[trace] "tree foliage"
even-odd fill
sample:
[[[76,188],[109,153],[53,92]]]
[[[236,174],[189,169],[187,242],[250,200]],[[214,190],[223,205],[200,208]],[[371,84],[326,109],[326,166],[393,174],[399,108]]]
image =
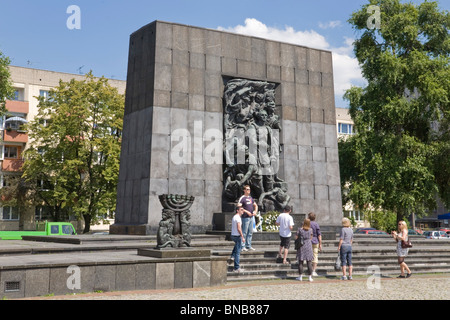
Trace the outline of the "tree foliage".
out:
[[[359,36],[354,43],[354,52],[358,60],[367,83],[367,87],[353,87],[346,92],[345,97],[350,103],[350,114],[354,122],[357,133],[348,139],[339,143],[342,187],[350,189],[343,200],[351,200],[362,209],[379,208],[396,213],[398,219],[405,218],[414,211],[419,217],[435,207],[437,194],[450,207],[450,147],[449,143],[450,105],[450,75],[449,62],[450,40],[449,34],[450,16],[448,11],[441,11],[436,2],[425,2],[420,4],[402,3],[398,0],[372,0],[352,15],[349,21]],[[367,22],[371,14],[367,9],[370,4],[380,8],[380,28],[370,28]]]
[[[6,100],[12,98],[14,93],[10,77],[10,72],[8,67],[10,63],[10,59],[7,57],[0,51],[0,116],[2,116],[6,113],[5,104]]]
[[[106,78],[94,78],[90,72],[82,82],[73,79],[69,82],[60,81],[59,86],[51,90],[48,98],[39,97],[38,114],[28,125],[31,147],[25,153],[25,160],[23,168],[23,177],[30,183],[40,182],[36,188],[33,196],[36,202],[41,202],[51,209],[54,219],[58,220],[63,210],[67,210],[79,217],[83,217],[85,222],[85,232],[89,231],[90,224],[102,216],[115,210],[116,190],[119,168],[119,159],[124,108],[124,97],[114,88],[109,85]]]

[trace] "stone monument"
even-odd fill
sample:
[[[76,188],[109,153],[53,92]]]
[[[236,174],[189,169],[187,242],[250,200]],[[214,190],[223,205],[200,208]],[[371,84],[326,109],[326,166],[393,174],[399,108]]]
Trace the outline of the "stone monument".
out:
[[[196,198],[191,207],[190,229],[192,233],[201,233],[207,230],[228,230],[227,213],[235,211],[233,205],[243,184],[251,184],[255,197],[264,210],[280,209],[287,203],[293,206],[294,221],[301,221],[308,212],[314,211],[322,229],[340,226],[342,214],[333,83],[332,54],[328,51],[248,36],[160,21],[155,21],[132,33],[130,41],[124,123],[115,223],[109,228],[112,234],[157,234],[161,217],[160,195],[167,194],[191,195]]]

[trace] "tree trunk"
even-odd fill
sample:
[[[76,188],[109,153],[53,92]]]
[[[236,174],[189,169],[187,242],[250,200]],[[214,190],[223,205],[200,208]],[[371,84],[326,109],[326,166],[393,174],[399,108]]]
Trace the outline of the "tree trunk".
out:
[[[83,214],[83,219],[84,217],[85,224],[84,228],[83,233],[88,233],[90,231],[91,219],[91,215],[87,214]]]

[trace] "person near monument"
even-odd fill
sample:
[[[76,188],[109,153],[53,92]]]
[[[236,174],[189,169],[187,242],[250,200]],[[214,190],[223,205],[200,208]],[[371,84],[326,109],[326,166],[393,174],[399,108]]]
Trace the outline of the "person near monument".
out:
[[[292,210],[290,206],[286,205],[283,212],[277,217],[276,224],[280,227],[279,231],[280,239],[280,245],[278,258],[283,258],[283,264],[290,264],[287,261],[287,257],[290,245],[291,234],[292,235],[291,231],[294,225],[294,222],[292,217],[290,214]]]
[[[242,221],[241,217],[244,211],[242,204],[238,203],[236,209],[236,213],[232,219],[231,238],[235,243],[234,247],[232,251],[230,259],[234,262],[234,267],[233,272],[242,272],[242,269],[240,267],[240,254],[242,247],[242,243],[245,243],[245,239],[242,230]]]
[[[310,224],[310,220],[308,218],[304,219],[302,227],[298,228],[296,235],[296,239],[299,237],[303,237],[305,243],[298,249],[297,254],[298,266],[299,276],[296,280],[302,281],[303,271],[303,262],[306,261],[309,273],[309,281],[311,282],[313,281],[312,274],[312,262],[313,258],[312,241],[311,243],[312,236],[312,232]]]
[[[351,223],[349,219],[344,217],[342,220],[342,226],[340,238],[338,245],[338,252],[340,252],[340,258],[341,258],[343,277],[342,275],[341,280],[352,280],[352,253],[353,231],[351,228]],[[349,274],[348,279],[346,273],[347,265],[349,269]]]
[[[406,256],[407,256],[409,249],[407,248],[402,248],[401,243],[402,241],[406,241],[408,238],[408,231],[406,222],[402,220],[398,222],[398,232],[392,230],[392,234],[393,238],[397,241],[397,250],[398,262],[400,266],[401,275],[397,278],[408,278],[411,276],[411,272],[409,268],[405,262],[404,261]],[[406,276],[405,274],[405,269],[407,272]]]
[[[322,249],[322,238],[319,224],[315,221],[316,217],[316,215],[313,211],[308,214],[308,219],[310,219],[311,223],[311,228],[313,232],[312,244],[313,250],[313,259],[312,264],[313,276],[318,276],[316,272],[316,270],[318,263],[318,257],[319,253]]]
[[[258,210],[258,206],[255,201],[250,194],[251,190],[249,185],[245,185],[243,189],[245,194],[239,198],[238,203],[241,203],[243,208],[242,221],[242,228],[243,236],[245,240],[244,247],[241,251],[255,250],[251,245],[253,230],[253,217],[257,215]]]

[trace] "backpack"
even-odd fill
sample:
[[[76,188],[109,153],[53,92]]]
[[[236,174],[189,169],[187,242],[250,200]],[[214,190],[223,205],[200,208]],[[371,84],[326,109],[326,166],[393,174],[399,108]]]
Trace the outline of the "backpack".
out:
[[[299,250],[304,244],[304,240],[301,233],[299,233],[298,237],[295,241],[295,250]]]

